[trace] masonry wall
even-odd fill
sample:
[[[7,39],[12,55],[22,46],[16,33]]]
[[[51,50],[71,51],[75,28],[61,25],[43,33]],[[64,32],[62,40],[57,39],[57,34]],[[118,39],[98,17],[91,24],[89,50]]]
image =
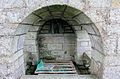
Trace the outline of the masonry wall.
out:
[[[89,37],[86,31],[87,30],[82,29],[84,30],[76,31],[77,38],[76,41],[77,42],[76,47],[76,53],[75,57],[76,63],[81,64],[81,62],[79,62],[83,59],[81,59],[84,52],[85,53],[91,58],[91,49],[92,51],[91,46],[91,42]]]
[[[46,51],[51,52],[53,56],[57,57],[56,58],[56,60],[74,60],[78,63],[81,63],[78,61],[80,61],[83,54],[84,53],[86,53],[91,59],[91,44],[90,39],[86,31],[85,30],[77,31],[77,34],[41,34],[37,35],[37,30],[39,29],[30,30],[36,27],[32,27],[28,30],[30,31],[26,34],[24,46],[25,64],[26,64],[26,63],[29,59],[30,55],[31,56],[35,59],[36,62],[39,59],[38,42],[36,39],[37,38],[42,38],[42,43],[45,47]],[[37,26],[36,28],[38,28]],[[75,56],[75,60],[74,58]]]
[[[42,42],[42,45],[44,45],[44,48],[46,52],[42,52],[46,54],[47,51],[49,53],[50,51],[53,56],[54,58],[55,56],[56,60],[72,60],[73,58],[73,56],[75,52],[75,45],[76,47],[75,42],[76,42],[75,39],[76,39],[75,34],[41,34],[37,35],[37,31],[35,32],[29,31],[26,36],[24,47],[25,58],[25,62],[29,61],[29,57],[32,56],[36,62],[39,58],[39,56],[40,52],[38,51],[40,47],[38,45],[38,40],[37,42],[36,38],[40,38],[44,39],[40,42]]]
[[[40,55],[39,48],[37,38],[42,38],[42,43],[45,47],[45,51],[50,52],[51,52],[51,53],[55,59],[59,61],[62,60],[72,60],[79,64],[81,64],[81,58],[84,52],[85,53],[91,58],[91,42],[89,37],[86,31],[85,30],[77,31],[76,30],[76,34],[41,34],[37,35],[37,32],[39,27],[32,27],[34,26],[30,27],[27,33],[26,34],[24,44],[24,60],[25,60],[24,64],[26,65],[26,63],[30,61],[30,57],[34,58],[34,62],[36,62],[39,58],[39,53]],[[25,67],[26,69],[26,66]]]
[[[46,44],[46,49],[52,53],[50,54],[53,54],[55,56],[56,60],[60,60],[58,61],[63,60],[72,60],[75,53],[75,47],[76,45],[75,44],[76,40],[75,42],[76,37],[75,34],[42,34],[44,35],[40,34],[38,38],[41,37],[43,38],[43,41],[42,41],[45,46]]]
[[[37,9],[42,8],[40,7],[57,4],[63,5],[61,4],[66,4],[73,7],[78,9],[84,12],[92,21],[95,24],[99,31],[100,32],[103,43],[102,47],[104,47],[103,51],[102,55],[103,53],[103,71],[100,79],[119,79],[120,77],[120,60],[119,62],[120,54],[120,49],[119,45],[120,39],[119,40],[120,33],[119,29],[120,23],[119,16],[120,18],[120,7],[119,0],[84,0],[86,1],[80,0],[38,0],[15,0],[0,0],[0,47],[1,51],[0,56],[0,68],[1,78],[12,79],[16,79],[15,75],[19,76],[18,77],[22,76],[17,74],[19,73],[14,73],[18,68],[16,69],[14,68],[19,66],[20,68],[20,64],[18,62],[15,66],[13,59],[20,59],[18,58],[23,54],[22,49],[20,54],[18,50],[13,51],[13,46],[15,50],[16,49],[18,48],[13,44],[16,43],[13,39],[18,37],[20,36],[15,34],[16,29],[18,26],[29,14]],[[20,69],[19,71],[23,69]],[[20,73],[23,74],[25,73]]]

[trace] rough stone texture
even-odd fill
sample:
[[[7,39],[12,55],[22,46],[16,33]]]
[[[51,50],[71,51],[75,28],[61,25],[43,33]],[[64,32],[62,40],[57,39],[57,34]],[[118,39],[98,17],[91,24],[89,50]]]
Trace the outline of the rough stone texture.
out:
[[[35,76],[31,76],[27,75],[29,76],[24,76],[20,79],[40,79],[38,78],[43,79],[95,79],[97,78],[92,75],[41,75]]]
[[[91,44],[90,39],[86,31],[84,30],[80,30],[82,31],[76,31],[77,37],[76,42],[77,40],[77,42],[76,46],[77,44],[76,49],[76,53],[77,51],[76,56],[76,62],[79,63],[81,62],[79,62],[81,59],[81,57],[83,54],[84,53],[88,54],[89,57],[91,58],[90,54],[91,50]],[[89,51],[89,54],[88,53]]]
[[[120,74],[119,60],[120,52],[120,48],[119,44],[120,40],[119,38],[120,34],[119,28],[120,24],[120,6],[119,2],[120,0],[79,0],[0,0],[0,61],[0,73],[2,73],[2,75],[0,78],[2,79],[6,78],[7,79],[16,79],[20,77],[22,73],[21,70],[23,69],[19,68],[20,70],[19,72],[19,70],[14,73],[14,67],[10,66],[12,67],[11,72],[13,73],[8,73],[6,72],[10,69],[8,66],[8,70],[6,67],[12,62],[15,57],[16,61],[19,57],[16,56],[18,50],[16,42],[18,41],[19,37],[14,37],[16,40],[13,40],[12,36],[16,33],[17,34],[21,34],[25,33],[26,29],[20,26],[22,30],[18,29],[18,24],[22,22],[30,13],[35,11],[36,10],[41,8],[42,7],[57,4],[61,4],[59,5],[65,4],[75,8],[84,12],[91,20],[96,26],[99,29],[93,34],[99,34],[98,31],[99,31],[101,36],[100,38],[102,39],[103,43],[102,47],[104,47],[102,53],[100,53],[104,56],[103,59],[103,70],[102,77],[99,78],[102,79],[118,79],[120,78],[119,74]],[[93,33],[93,31],[92,31],[86,27],[88,33],[91,32]],[[32,22],[33,21],[29,19],[29,21],[27,19],[26,22]],[[94,45],[94,40],[92,43],[92,46],[97,47],[95,46]],[[20,56],[19,53],[18,51],[18,56]],[[37,18],[35,15],[34,18],[35,16],[37,20]],[[93,38],[91,37],[90,37],[91,39]],[[24,45],[19,45],[22,46]],[[21,48],[23,47],[18,47]],[[96,51],[99,52],[101,51]],[[17,31],[16,29],[17,27]],[[20,71],[20,75],[19,73]]]
[[[38,36],[43,38],[42,43],[47,46],[46,49],[46,50],[51,51],[53,55],[57,56],[57,59],[71,60],[72,57],[70,56],[73,56],[75,52],[75,38],[76,40],[75,34],[42,34]]]

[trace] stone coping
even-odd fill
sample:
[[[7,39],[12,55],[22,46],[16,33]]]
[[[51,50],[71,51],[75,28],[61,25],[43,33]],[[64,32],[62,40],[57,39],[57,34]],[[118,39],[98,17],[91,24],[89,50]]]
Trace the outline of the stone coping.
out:
[[[58,75],[54,74],[43,74],[39,75],[24,75],[19,79],[98,79],[94,77],[96,76],[92,75],[76,75],[78,74],[74,75],[76,74],[72,75],[68,74],[69,75],[63,74],[56,74]]]

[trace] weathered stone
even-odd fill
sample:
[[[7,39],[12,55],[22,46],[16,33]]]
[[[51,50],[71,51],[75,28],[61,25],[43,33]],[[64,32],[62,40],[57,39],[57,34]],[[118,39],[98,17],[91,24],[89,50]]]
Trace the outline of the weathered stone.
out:
[[[68,51],[72,50],[71,51],[74,50],[75,50],[75,44],[64,44],[63,46],[63,50],[67,50],[65,51],[70,50]]]
[[[25,45],[36,45],[36,40],[29,39],[31,40],[26,40],[24,44]]]
[[[68,17],[65,17],[65,19],[71,20],[71,16],[72,17],[80,12],[83,12],[81,16],[80,14],[79,17],[73,19],[78,22],[77,24],[92,22],[93,23],[92,27],[89,23],[87,26],[80,25],[86,29],[87,33],[91,33],[95,35],[90,35],[91,42],[91,46],[92,46],[96,49],[91,49],[93,50],[91,55],[95,62],[102,62],[103,66],[100,70],[100,72],[95,72],[96,76],[100,76],[102,71],[102,77],[101,75],[100,79],[118,79],[120,78],[119,55],[120,50],[119,41],[120,41],[119,37],[120,31],[119,32],[120,21],[119,12],[120,14],[119,7],[119,0],[68,0],[0,0],[0,50],[0,57],[0,63],[5,64],[3,65],[0,64],[0,73],[1,79],[15,79],[20,78],[20,76],[24,74],[23,62],[23,58],[19,58],[23,55],[23,51],[21,48],[23,47],[23,38],[20,39],[19,43],[17,43],[20,35],[22,34],[26,34],[29,29],[33,25],[22,25],[23,22],[30,23],[38,23],[38,19],[39,17],[32,14],[29,14],[39,9],[43,7],[51,5],[61,5],[66,4],[68,9],[67,8],[64,12],[59,11]],[[54,42],[54,39],[50,38],[50,39],[46,41],[46,43],[53,44],[53,48],[50,46],[53,49],[58,49],[62,51],[63,51],[63,43],[71,43],[74,44],[82,39],[80,37],[88,37],[78,32],[79,33],[76,32],[77,35],[79,35],[76,41],[75,42],[76,36],[75,38],[73,37],[65,38],[63,42],[61,38],[57,38]],[[47,13],[41,14],[38,15],[44,15],[41,17],[44,17],[43,20],[45,19],[55,18],[50,15],[46,15],[49,14],[48,10]],[[81,53],[78,53],[78,60],[79,62],[79,58],[82,54],[82,51],[86,51],[82,49],[81,49],[79,45],[78,44],[76,50]],[[36,44],[35,40],[24,40],[27,41],[27,45],[36,45]],[[95,64],[93,64],[93,70],[97,71],[98,66]],[[11,63],[8,62],[15,63],[16,63],[15,67],[14,66],[10,65],[9,66],[12,66],[11,68],[7,66]],[[77,79],[79,78],[76,76],[69,77],[69,78],[73,79],[73,77]],[[100,35],[100,39],[93,36],[98,35]],[[80,77],[82,79],[89,78],[88,76],[84,76],[86,78]],[[56,76],[55,79],[60,78],[62,77],[60,76]],[[9,38],[9,36],[13,36],[15,39],[14,41],[13,38]],[[17,60],[18,60],[23,63],[20,64],[19,65]],[[58,39],[60,44],[61,45],[56,44]],[[69,55],[65,55],[67,56],[65,57],[69,59]],[[15,73],[14,69],[14,68],[19,68],[15,70],[17,71]],[[48,79],[48,76],[44,76],[44,78]],[[31,79],[34,79],[35,76],[32,76]],[[53,78],[53,76],[49,76],[49,78]],[[81,30],[82,29],[74,27],[77,29]],[[99,44],[101,43],[102,40],[104,44]],[[82,47],[86,44],[81,44]],[[53,13],[57,15],[57,12]],[[39,24],[44,24],[40,22]],[[51,18],[46,18],[46,17],[50,17]],[[21,23],[19,26],[17,25]],[[7,72],[11,72],[10,74]],[[61,16],[62,17],[57,17],[59,18],[63,17]],[[100,49],[103,48],[104,50]],[[38,77],[42,77],[43,79],[43,76]],[[62,78],[65,79],[66,77]],[[33,36],[29,37],[32,38],[32,37]],[[31,47],[34,48],[34,47],[35,46]],[[18,50],[18,49],[20,49],[22,50]],[[91,78],[89,79],[94,79],[92,78]],[[35,30],[36,32],[36,27]],[[15,36],[12,35],[17,35]],[[82,41],[83,42],[84,38]],[[103,69],[104,66],[104,71]]]
[[[68,44],[74,44],[75,42],[75,37],[65,37],[64,40],[65,43]]]
[[[42,78],[49,79],[93,79],[97,78],[92,75],[46,75],[48,76],[44,75],[33,76],[29,75],[24,75],[24,77],[23,75],[21,79],[40,79],[38,78],[44,79]]]
[[[34,45],[28,44],[30,45],[25,45],[24,47],[24,51],[30,52],[33,53],[37,52],[37,48],[36,45],[32,44]]]
[[[31,40],[36,40],[37,36],[37,32],[28,32],[26,36],[26,39],[30,40],[33,39]]]
[[[106,67],[107,66],[119,66],[120,64],[119,58],[120,59],[119,55],[114,55],[116,56],[109,56],[105,57],[104,62]]]
[[[119,74],[120,70],[120,67],[118,66],[115,66],[111,67],[105,67],[104,72],[103,79],[114,79],[112,78],[116,79],[119,79],[120,77],[120,72]],[[113,77],[113,75],[114,75],[114,76]]]
[[[24,43],[25,35],[20,35],[22,36],[19,36],[17,47],[18,50],[23,49],[24,45]]]
[[[62,44],[49,44],[47,45],[49,50],[62,50],[63,48],[62,49]]]
[[[17,59],[23,55],[23,49],[16,51],[12,56],[10,60],[12,62],[16,61]]]

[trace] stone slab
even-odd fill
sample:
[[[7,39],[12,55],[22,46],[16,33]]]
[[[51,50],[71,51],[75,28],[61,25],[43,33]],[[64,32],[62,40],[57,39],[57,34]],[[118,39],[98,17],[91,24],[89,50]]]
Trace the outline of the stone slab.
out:
[[[96,78],[92,75],[63,75],[65,74],[60,75],[56,75],[52,74],[53,75],[31,75],[33,76],[27,75],[29,76],[25,75],[20,78],[22,79],[98,79]]]

